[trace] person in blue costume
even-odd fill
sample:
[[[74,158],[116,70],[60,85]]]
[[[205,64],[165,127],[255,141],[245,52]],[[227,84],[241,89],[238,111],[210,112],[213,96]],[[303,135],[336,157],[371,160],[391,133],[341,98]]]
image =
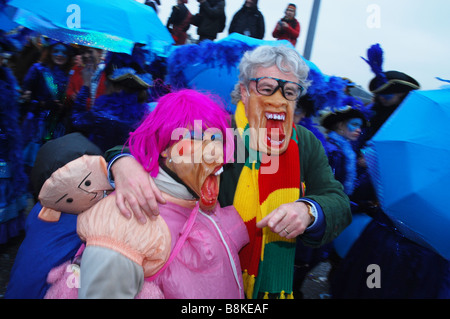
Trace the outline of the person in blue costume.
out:
[[[74,257],[82,244],[76,232],[77,215],[63,214],[58,222],[45,222],[37,217],[43,206],[38,201],[30,212],[27,218],[25,228],[25,237],[17,253],[15,261],[10,274],[10,278],[4,298],[9,299],[42,299],[50,286],[47,282],[47,276],[51,269]],[[50,141],[43,145],[39,151],[30,177],[36,198],[45,181],[49,178],[54,171],[82,155],[102,155],[102,151],[79,133],[72,133]],[[52,154],[51,158],[44,154]]]
[[[450,262],[435,252],[414,242],[407,238],[396,228],[394,223],[383,211],[379,205],[375,205],[370,211],[372,220],[365,228],[338,266],[330,282],[330,291],[334,299],[352,298],[373,299],[445,299],[450,298]],[[370,90],[375,94],[393,98],[395,94],[402,94],[421,87],[416,80],[398,71],[382,71],[382,51],[380,45],[373,45],[368,52],[368,62],[376,75],[370,84]],[[377,113],[377,120],[381,119],[381,122],[377,123],[369,136],[381,126],[388,117]],[[385,105],[384,111],[389,112]],[[383,109],[377,107],[375,111]]]
[[[109,52],[105,61],[106,93],[98,97],[95,101],[91,109],[87,111],[85,105],[86,97],[81,90],[74,104],[72,114],[72,122],[73,130],[83,133],[87,137],[95,144],[105,151],[115,146],[124,144],[130,132],[134,130],[140,122],[149,112],[148,99],[149,88],[152,83],[152,76],[145,71],[144,53],[141,48],[136,47],[131,55],[120,53]]]
[[[343,185],[344,191],[349,197],[351,201],[351,208],[353,217],[352,222],[341,235],[337,237],[329,248],[329,261],[332,267],[329,274],[331,278],[338,264],[356,239],[361,230],[371,219],[367,214],[368,203],[374,200],[374,196],[366,192],[366,185],[370,183],[370,178],[366,173],[367,171],[362,169],[358,159],[359,150],[355,148],[354,144],[360,137],[364,129],[369,125],[368,118],[369,110],[360,99],[348,95],[343,101],[343,106],[323,111],[320,118],[320,124],[327,132],[325,147],[329,162],[335,177]]]
[[[24,227],[25,211],[27,204],[27,190],[28,178],[25,172],[23,159],[22,155],[23,143],[22,133],[19,124],[19,118],[18,99],[19,95],[17,82],[11,70],[6,66],[6,62],[3,56],[8,55],[12,49],[9,45],[7,39],[2,37],[0,40],[0,244],[4,244],[11,238],[20,234]]]
[[[72,64],[73,51],[71,47],[61,42],[49,41],[42,53],[40,61],[32,65],[23,79],[22,86],[23,95],[22,96],[25,118],[22,124],[24,134],[25,152],[25,159],[27,167],[32,167],[38,148],[47,141],[65,134],[65,127],[68,120],[64,103],[66,89]]]
[[[362,129],[367,126],[367,120],[363,112],[359,111],[359,106],[363,106],[355,98],[347,97],[344,101],[344,106],[333,110],[328,110],[323,112],[320,120],[321,126],[327,130],[327,142],[325,145],[327,155],[336,179],[343,184],[345,193],[350,197],[358,185],[357,162],[357,154],[353,148],[352,142],[358,140],[362,132]]]

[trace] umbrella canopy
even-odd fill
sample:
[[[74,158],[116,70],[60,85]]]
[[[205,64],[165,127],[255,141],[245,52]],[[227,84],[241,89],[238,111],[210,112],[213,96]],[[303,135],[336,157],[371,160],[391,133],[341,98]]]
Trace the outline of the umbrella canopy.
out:
[[[369,167],[382,208],[406,237],[426,247],[431,248],[445,258],[450,260],[450,210],[446,199],[449,187],[450,173],[450,131],[448,127],[450,123],[450,89],[428,91],[412,91],[396,111],[388,120],[371,140],[371,145],[366,150],[366,155]]]
[[[160,46],[164,44],[169,45],[173,44],[173,39],[168,31],[152,8],[133,0],[79,0],[75,2],[71,0],[41,0],[37,1],[23,0],[12,0],[7,4],[18,9],[13,19],[17,23],[51,38],[69,43],[74,43],[86,46],[95,47],[111,51],[131,54],[135,42],[150,45],[156,43]]]
[[[18,26],[18,24],[13,21],[11,17],[14,16],[15,12],[16,12],[16,8],[10,7],[0,2],[0,30],[6,31],[10,31]]]

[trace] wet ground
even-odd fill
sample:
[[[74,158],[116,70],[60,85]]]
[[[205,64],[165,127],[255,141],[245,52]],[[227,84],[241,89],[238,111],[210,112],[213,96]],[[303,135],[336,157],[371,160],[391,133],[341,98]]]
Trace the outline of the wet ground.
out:
[[[330,299],[329,291],[328,274],[330,270],[331,266],[328,262],[322,262],[309,272],[302,286],[301,290],[303,294],[303,299]]]

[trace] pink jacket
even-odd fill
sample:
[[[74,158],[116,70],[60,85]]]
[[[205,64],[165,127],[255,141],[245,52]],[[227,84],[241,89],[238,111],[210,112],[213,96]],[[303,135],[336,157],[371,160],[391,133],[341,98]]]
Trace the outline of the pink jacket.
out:
[[[243,246],[248,243],[249,239],[245,225],[233,206],[223,208],[217,207],[211,215],[199,211],[187,238],[178,254],[168,267],[154,281],[161,289],[164,294],[165,298],[184,299],[192,298],[209,299],[233,299],[244,298],[242,273],[239,261],[238,253]],[[180,232],[193,210],[189,208],[170,203],[160,206],[160,213],[168,225],[172,236],[172,249],[180,236]]]
[[[108,248],[118,252],[142,266],[146,280],[141,291],[135,298],[203,299],[235,299],[244,298],[242,275],[239,261],[238,252],[249,240],[246,227],[234,207],[230,206],[225,208],[216,207],[213,213],[207,214],[198,210],[198,206],[194,208],[195,203],[173,199],[178,205],[169,201],[160,207],[160,216],[152,232],[148,232],[148,221],[145,228],[134,219],[126,220],[118,211],[113,211],[113,195],[102,200],[112,205],[99,206],[107,209],[97,209],[92,212],[85,212],[79,216],[77,228],[81,238],[85,240],[88,247],[92,245]],[[67,278],[74,275],[61,271],[69,265],[63,265],[58,269],[53,270],[48,281],[54,285],[49,291],[46,298],[67,298]],[[189,231],[185,232],[192,213],[196,214]],[[187,234],[185,240],[181,242],[177,241],[183,233]],[[176,244],[182,244],[178,252],[173,255]],[[165,262],[171,249],[170,262]],[[147,242],[141,238],[150,238]],[[153,274],[157,278],[150,278]],[[155,274],[162,267],[159,273]]]

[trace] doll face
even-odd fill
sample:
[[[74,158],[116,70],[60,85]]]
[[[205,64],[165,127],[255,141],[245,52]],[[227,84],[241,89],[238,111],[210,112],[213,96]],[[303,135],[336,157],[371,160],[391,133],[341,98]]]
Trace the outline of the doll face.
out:
[[[221,173],[224,160],[223,147],[223,134],[220,130],[214,129],[208,129],[203,132],[194,132],[187,130],[182,139],[167,149],[161,154],[165,159],[166,166],[173,172],[190,188],[198,195],[200,208],[204,211],[212,210],[216,206],[219,189],[220,173]]]
[[[113,190],[107,179],[106,162],[101,156],[90,156],[86,155],[70,162],[53,173],[46,181],[42,187],[39,196],[39,200],[43,206],[61,212],[74,214],[78,214],[90,208],[104,197],[104,191]]]

